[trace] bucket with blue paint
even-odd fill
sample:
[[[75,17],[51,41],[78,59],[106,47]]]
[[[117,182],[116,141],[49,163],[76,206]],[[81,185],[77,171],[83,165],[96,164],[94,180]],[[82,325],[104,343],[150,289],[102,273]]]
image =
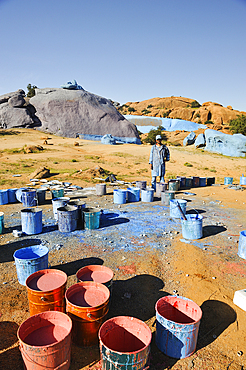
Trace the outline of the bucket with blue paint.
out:
[[[178,191],[179,189],[179,181],[177,180],[169,180],[168,183],[168,190],[171,191]]]
[[[182,218],[181,217],[182,233],[183,238],[193,240],[202,238],[203,234],[202,227],[202,222],[203,218],[202,215],[198,214],[186,214],[187,221]]]
[[[177,176],[177,178],[180,182],[180,189],[184,189],[186,185],[186,177],[181,176]]]
[[[165,192],[167,190],[168,184],[163,182],[157,182],[156,185],[156,195],[157,197],[161,197],[161,192]]]
[[[61,232],[71,232],[76,230],[77,226],[77,211],[78,207],[69,205],[66,205],[57,209],[58,219],[58,230]]]
[[[162,192],[161,195],[161,203],[163,203],[165,205],[169,206],[170,204],[170,200],[175,198],[175,191],[164,191],[166,192]]]
[[[194,353],[196,348],[198,334],[200,323],[202,316],[202,310],[196,303],[184,297],[178,296],[166,296],[159,299],[156,304],[156,343],[161,352],[168,356],[179,359],[188,357]]]
[[[51,189],[52,199],[63,197],[64,197],[64,188],[58,187],[60,188],[55,188]]]
[[[144,202],[153,202],[154,196],[154,189],[152,188],[145,188],[147,189],[142,189],[141,192],[141,201]]]
[[[186,214],[186,209],[187,201],[182,199],[171,199],[170,202],[170,217],[175,218],[181,218],[182,216],[179,208],[180,206],[182,210],[184,215]],[[178,203],[180,205],[178,206]]]
[[[18,280],[21,285],[25,285],[26,279],[33,273],[40,270],[47,269],[48,267],[48,256],[49,250],[46,246],[40,245],[33,245],[35,246],[26,247],[15,251],[13,256],[14,256],[17,274]]]
[[[0,212],[0,234],[2,234],[4,229],[4,213],[2,212]]]
[[[42,209],[40,208],[27,208],[21,210],[21,216],[22,232],[28,235],[33,235],[38,234],[42,232]]]
[[[206,182],[207,178],[205,177],[200,177],[199,180],[199,187],[205,187],[206,186]]]
[[[77,227],[84,227],[84,213],[82,212],[85,207],[86,209],[86,203],[80,200],[75,200],[73,201],[69,201],[68,205],[71,205],[77,207]]]
[[[8,201],[9,203],[13,203],[17,202],[16,193],[16,191],[19,189],[17,188],[11,188],[13,189],[8,189]]]
[[[37,193],[36,189],[23,189],[21,195],[21,202],[22,200],[23,207],[33,207],[37,206]]]
[[[56,198],[52,199],[53,211],[53,213],[55,220],[58,220],[58,216],[57,211],[58,208],[63,207],[70,201],[70,198],[68,197],[59,197],[61,198]]]
[[[127,187],[128,197],[128,202],[138,202],[140,199],[140,188],[132,187],[128,188]]]
[[[142,189],[140,190],[145,189],[146,189],[147,183],[147,181],[136,181],[136,187]]]
[[[0,205],[3,205],[8,204],[8,191],[7,189],[5,190],[0,190]]]
[[[114,189],[113,194],[113,199],[115,204],[125,204],[127,199],[127,190],[125,189]]]
[[[215,177],[207,177],[207,186],[211,186],[215,184]]]
[[[243,173],[242,176],[240,178],[240,185],[246,185],[246,177],[244,177]]]
[[[242,258],[246,259],[246,230],[240,232],[239,240],[238,251],[238,256]]]
[[[224,177],[224,185],[229,185],[233,184],[233,177]]]
[[[185,188],[191,188],[193,184],[193,182],[192,178],[186,177],[185,182]]]
[[[84,215],[84,228],[89,230],[98,229],[100,225],[101,211],[101,210],[91,207],[93,208],[86,208],[82,209],[82,211]]]
[[[46,195],[46,191],[49,189],[44,187],[42,188],[37,189],[37,198],[39,206],[40,204],[44,204],[45,202]]]

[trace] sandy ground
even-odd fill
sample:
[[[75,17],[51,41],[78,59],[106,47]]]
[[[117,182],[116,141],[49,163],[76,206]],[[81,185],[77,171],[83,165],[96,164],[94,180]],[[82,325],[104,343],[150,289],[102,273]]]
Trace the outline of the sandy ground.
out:
[[[89,262],[100,263],[96,260],[101,260],[115,272],[115,284],[110,316],[129,315],[142,319],[155,331],[155,316],[154,305],[159,298],[174,291],[192,300],[202,307],[203,313],[196,352],[191,357],[181,360],[171,359],[160,352],[153,341],[151,347],[150,369],[156,370],[169,369],[227,369],[232,370],[246,369],[246,313],[232,303],[235,290],[245,289],[246,283],[246,261],[237,256],[239,232],[245,230],[246,210],[245,204],[246,200],[245,191],[234,190],[222,185],[224,176],[232,176],[236,185],[242,173],[246,174],[246,158],[230,158],[197,150],[192,147],[183,148],[170,146],[171,160],[167,165],[166,179],[179,175],[188,176],[215,177],[217,186],[191,189],[197,196],[188,196],[180,191],[176,197],[188,199],[189,209],[200,210],[204,216],[205,230],[203,239],[186,244],[182,241],[180,223],[169,223],[168,208],[162,206],[159,198],[144,208],[140,205],[137,212],[161,212],[160,216],[166,223],[166,230],[176,230],[176,233],[159,236],[159,229],[156,225],[156,234],[146,227],[150,243],[144,242],[142,248],[128,249],[118,248],[116,244],[114,250],[106,239],[105,243],[99,240],[100,232],[82,235],[83,230],[70,237],[59,236],[58,231],[47,232],[31,238],[24,237],[17,240],[13,238],[12,231],[18,220],[18,213],[22,208],[20,203],[0,207],[0,211],[4,211],[6,222],[6,230],[0,240],[1,255],[0,264],[0,369],[22,369],[22,363],[16,333],[18,326],[29,316],[26,289],[18,283],[12,256],[14,251],[22,246],[31,245],[34,240],[44,239],[51,244],[63,243],[65,247],[60,250],[51,249],[49,256],[51,266],[63,269],[68,275],[68,287],[76,282],[75,272],[82,266]],[[0,136],[1,149],[0,156],[1,163],[0,176],[1,189],[12,187],[19,187],[30,183],[30,174],[42,165],[51,169],[51,179],[65,180],[84,187],[93,186],[96,181],[85,175],[88,170],[98,166],[117,175],[117,179],[128,181],[147,180],[150,184],[150,173],[148,163],[150,146],[124,145],[108,146],[99,143],[58,137],[49,134],[48,144],[43,145],[45,136],[42,132],[31,130],[14,130]],[[99,369],[99,351],[97,346],[84,349],[73,345],[71,369]],[[101,208],[115,213],[120,211],[112,202],[112,187],[108,186],[107,196],[99,198],[94,195],[85,197],[86,203],[92,205],[96,204]],[[42,145],[44,150],[38,153],[23,154],[17,151],[26,145]],[[122,219],[124,214],[138,218],[136,210],[129,205],[121,205]],[[51,203],[49,195],[46,204],[41,207],[46,215],[50,215]],[[133,243],[139,242],[140,237],[134,239],[130,233],[124,237]],[[108,240],[115,238],[116,232],[107,231]],[[124,232],[123,225],[118,226],[117,233]],[[73,146],[76,140],[80,146]],[[19,173],[21,177],[12,177]]]

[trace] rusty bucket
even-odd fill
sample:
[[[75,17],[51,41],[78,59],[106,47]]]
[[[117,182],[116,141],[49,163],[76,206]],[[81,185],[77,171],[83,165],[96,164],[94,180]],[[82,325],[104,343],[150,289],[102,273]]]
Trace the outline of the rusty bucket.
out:
[[[96,282],[89,281],[87,282],[81,282],[73,285],[65,292],[67,314],[69,315],[73,322],[72,335],[72,341],[79,346],[91,346],[98,343],[98,332],[101,325],[104,321],[108,312],[110,293],[108,288],[104,285]]]
[[[43,312],[48,311],[56,311],[65,312],[65,294],[67,279],[67,275],[62,271],[54,269],[44,269],[36,272],[29,276],[26,281],[26,285],[28,293],[29,306],[30,316]]]

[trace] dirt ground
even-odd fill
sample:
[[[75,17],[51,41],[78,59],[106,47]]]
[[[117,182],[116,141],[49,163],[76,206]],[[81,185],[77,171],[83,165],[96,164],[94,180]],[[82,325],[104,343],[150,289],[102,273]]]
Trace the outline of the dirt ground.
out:
[[[68,287],[76,282],[76,270],[89,263],[105,264],[114,271],[114,285],[109,317],[120,315],[134,316],[146,322],[154,334],[155,330],[155,303],[162,296],[175,293],[193,300],[201,307],[203,312],[196,351],[192,356],[181,360],[173,359],[161,353],[156,346],[153,334],[149,370],[221,369],[238,370],[246,369],[246,313],[233,303],[234,292],[246,287],[246,261],[237,256],[239,232],[246,229],[246,191],[231,189],[223,185],[224,176],[232,176],[236,185],[242,173],[246,174],[246,158],[230,158],[190,147],[170,146],[171,160],[167,165],[166,179],[182,176],[216,177],[216,186],[189,189],[194,195],[177,192],[177,198],[187,199],[189,212],[195,209],[204,216],[204,235],[202,239],[185,243],[182,238],[180,221],[170,220],[168,207],[163,206],[159,198],[155,198],[152,204],[126,204],[119,207],[113,204],[113,186],[108,183],[106,196],[98,197],[92,192],[84,196],[87,205],[96,206],[105,211],[103,227],[94,231],[79,230],[67,235],[58,232],[52,216],[51,197],[49,193],[43,206],[43,234],[13,238],[12,230],[20,227],[21,203],[0,205],[0,211],[4,212],[5,229],[0,241],[0,369],[22,369],[22,362],[16,333],[19,325],[29,316],[26,288],[18,283],[13,258],[14,251],[24,246],[43,243],[49,246],[49,266],[64,270],[68,276]],[[150,172],[148,162],[150,145],[104,145],[100,143],[45,135],[39,131],[23,129],[14,129],[0,133],[0,184],[2,189],[30,184],[30,175],[41,166],[49,167],[51,174],[48,180],[67,181],[84,188],[93,187],[97,181],[91,178],[88,171],[100,166],[108,173],[114,173],[118,180],[128,181],[145,180],[150,184]],[[80,348],[73,344],[71,370],[100,369],[100,356],[98,347]],[[36,153],[23,154],[23,147],[41,145],[44,149]],[[114,214],[115,222],[109,221]]]

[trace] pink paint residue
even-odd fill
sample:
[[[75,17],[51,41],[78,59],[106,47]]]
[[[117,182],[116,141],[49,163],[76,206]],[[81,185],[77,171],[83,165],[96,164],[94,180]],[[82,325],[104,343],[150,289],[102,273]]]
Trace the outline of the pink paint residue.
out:
[[[39,272],[41,273],[34,273],[32,278],[29,279],[31,280],[27,280],[27,285],[30,289],[40,291],[49,291],[54,290],[59,288],[64,284],[66,283],[67,279],[66,275],[64,273],[55,271],[49,270],[49,272],[46,271],[45,273],[41,271]]]
[[[89,271],[79,277],[80,280],[83,281],[94,281],[102,284],[108,282],[112,279],[112,276],[109,274],[103,271]]]
[[[85,290],[82,286],[81,289],[70,296],[69,297],[69,301],[73,304],[77,306],[84,307],[95,307],[103,304],[107,301],[108,297],[107,293],[106,292],[99,289],[93,287],[86,289]]]
[[[46,346],[51,345],[58,342],[62,340],[66,337],[68,333],[67,329],[61,326],[60,326],[52,324],[46,326],[40,327],[33,331],[23,340],[26,344],[34,346]]]

